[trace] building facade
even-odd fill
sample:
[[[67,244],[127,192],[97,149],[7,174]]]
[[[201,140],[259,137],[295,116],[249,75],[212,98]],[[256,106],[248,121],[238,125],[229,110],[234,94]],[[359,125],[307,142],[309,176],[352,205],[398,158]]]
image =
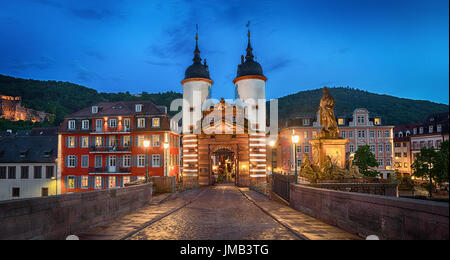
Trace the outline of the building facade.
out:
[[[423,122],[399,126],[395,128],[395,169],[405,176],[412,175],[411,165],[414,161],[416,156],[422,148],[434,148],[435,150],[439,150],[440,146],[443,141],[449,140],[449,112],[429,115]]]
[[[179,177],[180,145],[179,135],[177,131],[178,125],[173,122],[167,113],[149,101],[141,101],[137,102],[103,102],[76,112],[66,117],[59,130],[59,143],[61,163],[60,167],[61,171],[62,193],[77,192],[110,188],[121,187],[130,182],[152,176],[174,176]]]
[[[21,97],[16,97],[10,96],[0,95],[0,118],[6,119],[8,120],[17,121],[21,120],[26,121],[39,122],[47,120],[48,121],[54,116],[48,113],[27,108],[22,106]]]
[[[58,186],[59,176],[56,175],[58,138],[55,134],[51,136],[11,136],[0,140],[0,200],[4,200],[19,199],[54,195],[59,194],[60,187]]]
[[[201,185],[210,185],[219,180],[226,180],[234,183],[239,186],[248,186],[253,182],[266,181],[266,139],[265,135],[266,117],[265,83],[267,79],[264,75],[260,64],[254,60],[249,31],[246,57],[241,56],[241,64],[239,64],[236,77],[233,81],[235,92],[235,102],[226,102],[223,98],[218,102],[214,102],[210,99],[213,81],[211,80],[206,62],[201,63],[200,52],[198,46],[198,37],[196,37],[196,44],[194,55],[193,64],[187,68],[182,84],[184,101],[183,106],[183,182]]]
[[[352,114],[348,116],[344,115],[336,116],[338,126],[341,137],[348,140],[346,147],[346,151],[347,157],[355,153],[359,146],[368,145],[378,161],[379,166],[375,169],[383,173],[383,178],[392,173],[393,157],[393,126],[383,125],[381,117],[370,114],[368,110],[363,108],[359,108],[354,110]],[[310,141],[315,139],[321,128],[318,122],[320,122],[318,113],[316,114],[307,114],[299,116],[295,119],[287,121],[284,126],[280,131],[278,145],[280,148],[280,160],[277,164],[279,168],[275,169],[282,172],[290,172],[294,171],[295,153],[292,143],[292,136],[297,134],[300,138],[300,143],[296,145],[298,167],[308,157],[312,162],[312,155]]]

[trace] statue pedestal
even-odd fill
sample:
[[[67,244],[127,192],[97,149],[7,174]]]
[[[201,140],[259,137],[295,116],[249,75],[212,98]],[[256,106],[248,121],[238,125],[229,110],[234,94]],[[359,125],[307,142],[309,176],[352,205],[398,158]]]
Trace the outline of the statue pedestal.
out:
[[[345,168],[346,160],[346,156],[345,147],[348,140],[346,139],[317,139],[310,141],[312,148],[312,164],[315,165],[322,166],[326,160],[328,155],[330,157],[332,162],[337,166],[341,168]]]

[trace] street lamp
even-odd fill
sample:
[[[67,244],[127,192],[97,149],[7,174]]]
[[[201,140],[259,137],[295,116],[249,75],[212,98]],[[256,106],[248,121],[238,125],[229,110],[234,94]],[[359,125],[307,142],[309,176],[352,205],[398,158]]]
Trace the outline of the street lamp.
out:
[[[272,173],[274,170],[274,150],[276,142],[274,141],[270,141],[269,145],[272,147],[272,165],[271,169],[272,167]]]
[[[149,162],[148,153],[148,148],[150,145],[150,141],[148,140],[144,140],[143,144],[145,148],[146,154],[146,168],[145,183],[148,183],[148,160]]]
[[[295,175],[295,184],[298,184],[298,179],[297,162],[297,145],[299,142],[299,136],[297,135],[293,135],[292,138],[292,142],[294,145],[294,153]]]

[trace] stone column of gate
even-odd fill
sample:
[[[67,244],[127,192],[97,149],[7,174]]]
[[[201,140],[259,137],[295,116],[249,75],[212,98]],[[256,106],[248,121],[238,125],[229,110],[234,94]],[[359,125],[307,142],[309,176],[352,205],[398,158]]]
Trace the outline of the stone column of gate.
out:
[[[264,133],[249,133],[249,163],[250,179],[251,185],[258,185],[262,183],[266,182],[266,160],[267,162],[266,153],[266,138]]]
[[[198,186],[199,183],[198,178],[199,174],[198,159],[198,142],[197,135],[191,134],[183,134],[183,169],[182,173],[183,179],[183,184],[189,187]]]

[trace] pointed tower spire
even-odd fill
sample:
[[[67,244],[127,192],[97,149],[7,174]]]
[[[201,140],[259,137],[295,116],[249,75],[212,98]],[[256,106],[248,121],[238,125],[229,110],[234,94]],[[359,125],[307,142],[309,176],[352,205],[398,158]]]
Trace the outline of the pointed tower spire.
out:
[[[201,59],[202,60],[200,56],[200,52],[198,46],[198,24],[196,24],[196,34],[195,38],[196,42],[196,46],[194,52],[194,57],[193,59],[194,63],[201,63]]]
[[[246,50],[247,52],[246,57],[245,55],[246,60],[253,60],[254,56],[252,52],[253,50],[252,45],[251,47],[251,43],[250,36],[251,38],[250,27],[250,22],[249,20],[246,26],[248,27],[248,45]]]

